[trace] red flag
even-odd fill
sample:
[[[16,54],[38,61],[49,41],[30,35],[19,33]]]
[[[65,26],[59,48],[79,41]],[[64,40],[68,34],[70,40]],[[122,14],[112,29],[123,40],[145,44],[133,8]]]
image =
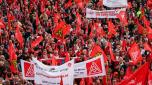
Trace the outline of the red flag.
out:
[[[31,48],[35,48],[43,39],[43,37],[42,36],[38,36],[38,38],[34,41],[32,41],[31,46]]]
[[[66,8],[73,6],[72,5],[72,0],[68,0],[68,2],[63,6]]]
[[[86,78],[86,80],[87,82],[86,81],[87,85],[93,85],[93,80],[90,76],[89,78]]]
[[[0,29],[3,28],[5,28],[5,26],[4,22],[0,19]]]
[[[52,58],[51,62],[52,60],[52,64],[50,65],[55,66],[57,65],[57,61],[54,55],[53,54]]]
[[[22,48],[24,44],[24,39],[23,41],[22,33],[20,31],[18,25],[16,28],[15,37],[18,41],[20,44],[21,49]]]
[[[102,54],[104,58],[104,62],[106,62],[108,59],[106,55],[102,49],[101,49],[99,45],[95,44],[93,48],[92,49],[91,53],[90,54],[91,57],[95,57],[98,56]]]
[[[150,0],[147,1],[147,5],[151,10],[152,8],[152,1]]]
[[[64,40],[65,34],[66,36],[69,32],[70,34],[70,25],[68,25],[64,22],[60,22],[54,29],[53,33],[53,37],[54,37],[62,41]]]
[[[142,60],[142,56],[140,52],[140,50],[137,44],[135,43],[133,43],[131,47],[130,47],[128,52],[133,62],[133,64],[137,64],[139,60],[140,62]]]
[[[126,40],[122,40],[122,50],[125,51],[126,51],[127,44]]]
[[[85,85],[85,81],[84,78],[82,78],[79,85]]]
[[[82,24],[81,19],[81,17],[79,13],[76,13],[77,20],[77,24],[80,25]]]
[[[148,51],[152,52],[152,50],[148,43],[144,43],[144,49]]]
[[[44,6],[45,2],[41,1],[41,6],[40,10],[42,14],[45,10],[45,4]]]
[[[108,21],[108,30],[109,32],[107,33],[114,35],[118,34],[117,33],[115,29],[115,27],[113,23],[111,22],[113,21]]]
[[[17,62],[18,61],[14,60],[12,61],[11,62],[10,69],[12,73],[18,73]]]
[[[125,74],[124,79],[130,78],[128,77],[133,73],[130,66],[128,66]]]
[[[138,23],[137,25],[138,27],[138,32],[139,34],[143,34],[144,28],[141,24]]]
[[[40,23],[39,16],[38,18],[38,13],[36,13],[36,25],[37,27]]]
[[[148,79],[148,85],[152,85],[152,71],[149,70]]]
[[[130,2],[128,2],[128,7],[129,9],[132,8],[132,3]]]
[[[103,29],[102,27],[97,26],[96,29],[97,35],[100,36],[104,37],[106,34]]]
[[[113,51],[112,50],[112,46],[110,42],[107,42],[107,46],[109,47],[109,50],[112,62],[113,61],[115,61],[115,57]]]
[[[10,61],[17,60],[17,56],[15,52],[14,46],[12,42],[10,42],[9,45],[8,51],[10,58],[9,56]]]
[[[78,7],[82,9],[84,6],[84,4],[82,0],[74,0]]]
[[[139,68],[128,78],[119,83],[119,85],[146,85],[147,81],[148,74],[149,68],[149,63],[146,63]]]
[[[63,80],[61,75],[60,85],[63,85]]]
[[[121,22],[122,22],[124,26],[128,25],[127,17],[125,11],[121,11],[118,15],[116,15],[118,19],[119,17],[120,21]]]
[[[103,76],[103,85],[107,85],[107,80],[106,76]]]
[[[146,17],[143,15],[141,18],[143,21],[145,25],[146,26],[150,26],[150,21],[148,21]]]
[[[70,60],[70,56],[68,52],[65,53],[66,58],[65,56],[65,62],[71,61]]]

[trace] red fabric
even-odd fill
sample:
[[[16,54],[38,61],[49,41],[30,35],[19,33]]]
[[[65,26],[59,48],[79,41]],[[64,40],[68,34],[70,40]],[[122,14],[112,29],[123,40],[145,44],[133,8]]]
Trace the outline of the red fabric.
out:
[[[101,54],[102,52],[102,51],[99,45],[95,44],[93,48],[92,49],[91,53],[90,54],[91,57],[95,57]]]
[[[112,46],[110,42],[107,42],[107,46],[109,47],[109,50],[112,62],[113,61],[115,61],[115,59],[116,59],[114,54],[112,50]]]
[[[130,47],[128,52],[133,62],[133,64],[138,64],[136,63],[142,60],[142,56],[140,52],[140,50],[138,46],[138,44],[134,43],[133,43],[131,47]]]
[[[80,25],[82,24],[81,19],[81,17],[79,13],[76,13],[77,20],[77,24]]]
[[[35,41],[32,41],[31,46],[31,48],[35,48],[43,39],[42,35],[41,37],[40,35]]]
[[[141,17],[145,25],[146,26],[150,26],[150,21],[148,21],[146,17],[144,15]]]
[[[152,85],[152,71],[149,70],[148,79],[148,85]]]
[[[65,62],[71,61],[70,60],[70,56],[68,52],[65,53],[66,58],[65,56]]]
[[[147,1],[147,6],[152,9],[152,1],[150,0]]]
[[[106,34],[103,29],[102,27],[97,27],[96,31],[98,36],[100,36],[104,37]]]
[[[65,34],[66,36],[69,32],[70,34],[70,25],[68,25],[64,22],[63,21],[59,23],[54,29],[53,33],[53,37],[54,37],[62,41],[64,40]]]
[[[106,76],[103,76],[103,85],[107,85],[107,80]]]
[[[60,85],[63,85],[63,80],[61,75]]]
[[[122,50],[125,51],[127,46],[127,44],[126,40],[123,40],[122,43]]]
[[[68,2],[63,6],[66,8],[73,6],[72,5],[72,0],[68,0]]]
[[[8,51],[10,58],[9,56],[10,61],[17,60],[17,56],[15,52],[14,46],[12,42],[10,42],[9,45]]]
[[[38,18],[38,13],[36,13],[36,25],[37,27],[40,23],[39,16]]]
[[[149,51],[152,52],[152,50],[149,44],[148,43],[144,43],[144,49]]]
[[[79,8],[83,8],[84,6],[84,4],[82,0],[74,0],[77,5]]]
[[[124,77],[124,79],[130,78],[128,77],[133,73],[130,66],[129,66],[126,71],[126,73]]]
[[[57,61],[54,55],[52,57],[52,64],[50,65],[55,66],[57,65]]]
[[[108,21],[108,30],[109,34],[116,35],[117,33],[115,29],[115,27],[113,23],[111,22],[113,21]]]
[[[80,85],[85,85],[85,81],[83,77],[80,82]]]
[[[143,34],[144,28],[141,24],[137,24],[138,28],[138,32],[139,34]]]
[[[89,85],[93,85],[93,81],[92,77],[88,77],[90,78],[86,78],[86,84]]]
[[[132,8],[132,3],[130,2],[128,2],[128,7],[129,9]]]
[[[124,26],[128,25],[127,17],[125,11],[121,11],[117,16],[120,20],[120,22],[122,22]]]
[[[20,44],[21,49],[22,48],[24,44],[24,40],[22,36],[22,33],[20,31],[18,26],[17,26],[15,34],[15,38],[17,39]]]
[[[0,19],[0,29],[3,28],[5,28],[5,26],[4,22]]]
[[[11,72],[14,73],[18,73],[18,70],[15,64],[11,63],[10,68]]]
[[[146,63],[139,68],[128,78],[120,82],[118,85],[146,85],[148,75],[149,67],[149,63]]]

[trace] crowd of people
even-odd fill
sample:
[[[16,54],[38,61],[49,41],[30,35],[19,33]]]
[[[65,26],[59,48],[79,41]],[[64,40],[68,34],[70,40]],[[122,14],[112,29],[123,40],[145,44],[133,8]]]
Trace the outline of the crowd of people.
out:
[[[128,0],[130,7],[127,7],[127,10],[126,10],[128,25],[124,26],[118,18],[112,19],[100,19],[96,18],[94,19],[90,19],[86,18],[86,8],[97,10],[109,10],[115,8],[109,8],[103,5],[101,0],[0,0],[0,84],[9,85],[33,85],[33,81],[28,81],[22,78],[20,62],[20,58],[29,62],[33,56],[34,57],[46,64],[51,66],[51,61],[44,61],[47,60],[52,59],[52,56],[55,56],[55,60],[56,59],[62,60],[60,61],[62,62],[57,64],[63,64],[66,56],[69,55],[71,59],[76,57],[76,62],[80,62],[92,58],[90,54],[94,45],[94,44],[98,44],[102,49],[108,58],[107,62],[105,62],[107,75],[106,77],[107,85],[114,85],[119,82],[123,79],[126,73],[127,68],[130,67],[132,72],[142,65],[145,61],[151,62],[151,52],[144,49],[143,45],[145,42],[152,46],[152,40],[146,36],[146,31],[142,30],[142,33],[138,31],[137,20],[144,28],[145,26],[142,18],[143,14],[150,23],[152,29],[152,9],[147,6],[147,0]],[[128,50],[133,42],[135,42],[139,45],[143,60],[136,65],[131,64],[131,59],[128,54]],[[62,21],[69,25],[70,25],[70,31],[64,36],[63,40],[58,39],[53,36],[54,28]],[[17,58],[16,64],[17,70],[15,72],[13,67],[12,69],[12,60],[10,60],[10,52],[9,54],[10,47],[10,43],[14,43],[13,44]],[[111,20],[115,26],[116,32],[118,32],[114,35],[108,36],[108,20]],[[105,82],[103,81],[104,77],[94,77],[92,79],[93,85],[101,85]],[[107,47],[107,42],[110,42],[112,46],[112,50],[115,56],[115,61],[112,61],[111,58],[110,53]],[[17,28],[21,32],[23,39],[22,46],[21,44],[15,35]],[[32,41],[36,40],[40,35],[44,38],[39,44],[34,47],[31,46]],[[103,29],[105,34],[100,35],[97,30],[95,24],[98,24]],[[81,79],[75,79],[75,85],[80,85]],[[81,17],[78,24],[77,13]],[[87,85],[87,78],[86,81],[86,85]]]

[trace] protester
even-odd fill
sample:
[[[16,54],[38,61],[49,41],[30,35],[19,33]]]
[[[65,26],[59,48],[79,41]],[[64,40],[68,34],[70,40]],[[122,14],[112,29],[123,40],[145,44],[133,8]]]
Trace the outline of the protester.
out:
[[[90,19],[86,18],[86,8],[89,8],[93,10],[104,10],[117,9],[107,7],[102,4],[102,0],[32,0],[0,0],[0,63],[0,84],[9,85],[33,85],[33,82],[22,79],[21,71],[20,60],[21,59],[29,61],[34,57],[48,65],[52,65],[51,61],[54,56],[57,61],[58,66],[59,65],[63,64],[66,56],[69,55],[71,59],[75,57],[77,62],[84,61],[90,59],[95,56],[90,56],[93,48],[96,44],[99,45],[102,50],[102,55],[104,52],[107,57],[107,61],[104,62],[107,68],[107,76],[105,80],[103,77],[94,77],[91,85],[105,85],[104,82],[107,81],[107,85],[115,85],[125,78],[128,68],[133,72],[146,62],[152,62],[151,51],[152,43],[151,32],[150,31],[152,27],[152,0],[128,0],[129,4],[127,8],[126,14],[127,14],[126,18],[128,22],[126,26],[119,18],[109,19],[97,19],[99,18]],[[132,61],[132,57],[131,46],[136,42],[133,49],[137,49],[141,56],[142,60],[137,61]],[[80,79],[75,79],[75,85],[80,85]],[[110,31],[111,28],[114,24],[114,30]],[[144,43],[147,43],[146,49]],[[87,83],[87,79],[83,80]]]

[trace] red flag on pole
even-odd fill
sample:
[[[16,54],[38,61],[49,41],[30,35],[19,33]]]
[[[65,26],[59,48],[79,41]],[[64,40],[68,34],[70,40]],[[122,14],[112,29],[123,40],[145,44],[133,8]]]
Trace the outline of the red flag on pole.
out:
[[[9,42],[9,46],[8,51],[10,58],[9,56],[10,61],[17,60],[17,56],[15,52],[14,46],[12,42]]]
[[[22,34],[19,29],[19,26],[16,27],[15,37],[18,41],[20,44],[21,49],[22,48],[24,44],[24,40],[22,36]]]
[[[112,50],[112,46],[110,42],[107,42],[107,46],[109,47],[109,50],[112,62],[113,61],[115,61],[115,59],[116,59],[114,54]]]
[[[111,22],[113,21],[108,21],[108,33],[112,35],[116,35],[117,33],[115,29],[115,27],[113,23]]]
[[[92,77],[90,77],[86,78],[87,83],[86,81],[87,85],[93,85],[93,81]]]
[[[65,34],[66,36],[69,32],[70,34],[70,25],[68,25],[64,22],[63,21],[61,22],[54,28],[53,35],[52,36],[62,41],[64,40]]]
[[[68,2],[63,6],[66,8],[73,6],[72,5],[72,0],[68,0]]]
[[[139,68],[128,78],[121,81],[118,85],[146,85],[147,81],[148,74],[149,68],[149,63],[146,63]]]
[[[42,36],[38,36],[38,38],[34,41],[32,41],[31,46],[31,48],[35,48],[43,39],[43,37]]]
[[[140,52],[140,50],[138,46],[139,45],[135,43],[134,42],[130,48],[129,48],[128,52],[133,62],[133,64],[137,64],[138,62],[142,60],[142,56]]]
[[[76,15],[77,19],[75,20],[77,20],[77,24],[80,25],[82,24],[81,19],[81,17],[79,13],[77,11]]]
[[[138,32],[139,34],[143,34],[144,28],[141,24],[138,23],[137,25],[138,27]]]
[[[149,44],[148,43],[144,43],[144,49],[148,51],[152,52],[152,50]]]
[[[90,54],[91,57],[95,57],[101,55],[103,55],[104,59],[104,61],[105,63],[108,59],[106,55],[102,49],[101,49],[99,45],[95,44],[93,48],[92,49],[91,53]]]
[[[4,22],[0,19],[0,29],[3,28],[5,28],[5,26]]]
[[[130,78],[128,77],[133,73],[130,66],[128,66],[125,74],[124,79]]]
[[[121,11],[118,15],[116,15],[118,19],[119,17],[120,21],[121,22],[122,22],[124,26],[128,25],[127,17],[125,11]]]
[[[141,18],[143,21],[145,25],[146,26],[150,26],[150,21],[148,21],[146,17],[143,15]]]

